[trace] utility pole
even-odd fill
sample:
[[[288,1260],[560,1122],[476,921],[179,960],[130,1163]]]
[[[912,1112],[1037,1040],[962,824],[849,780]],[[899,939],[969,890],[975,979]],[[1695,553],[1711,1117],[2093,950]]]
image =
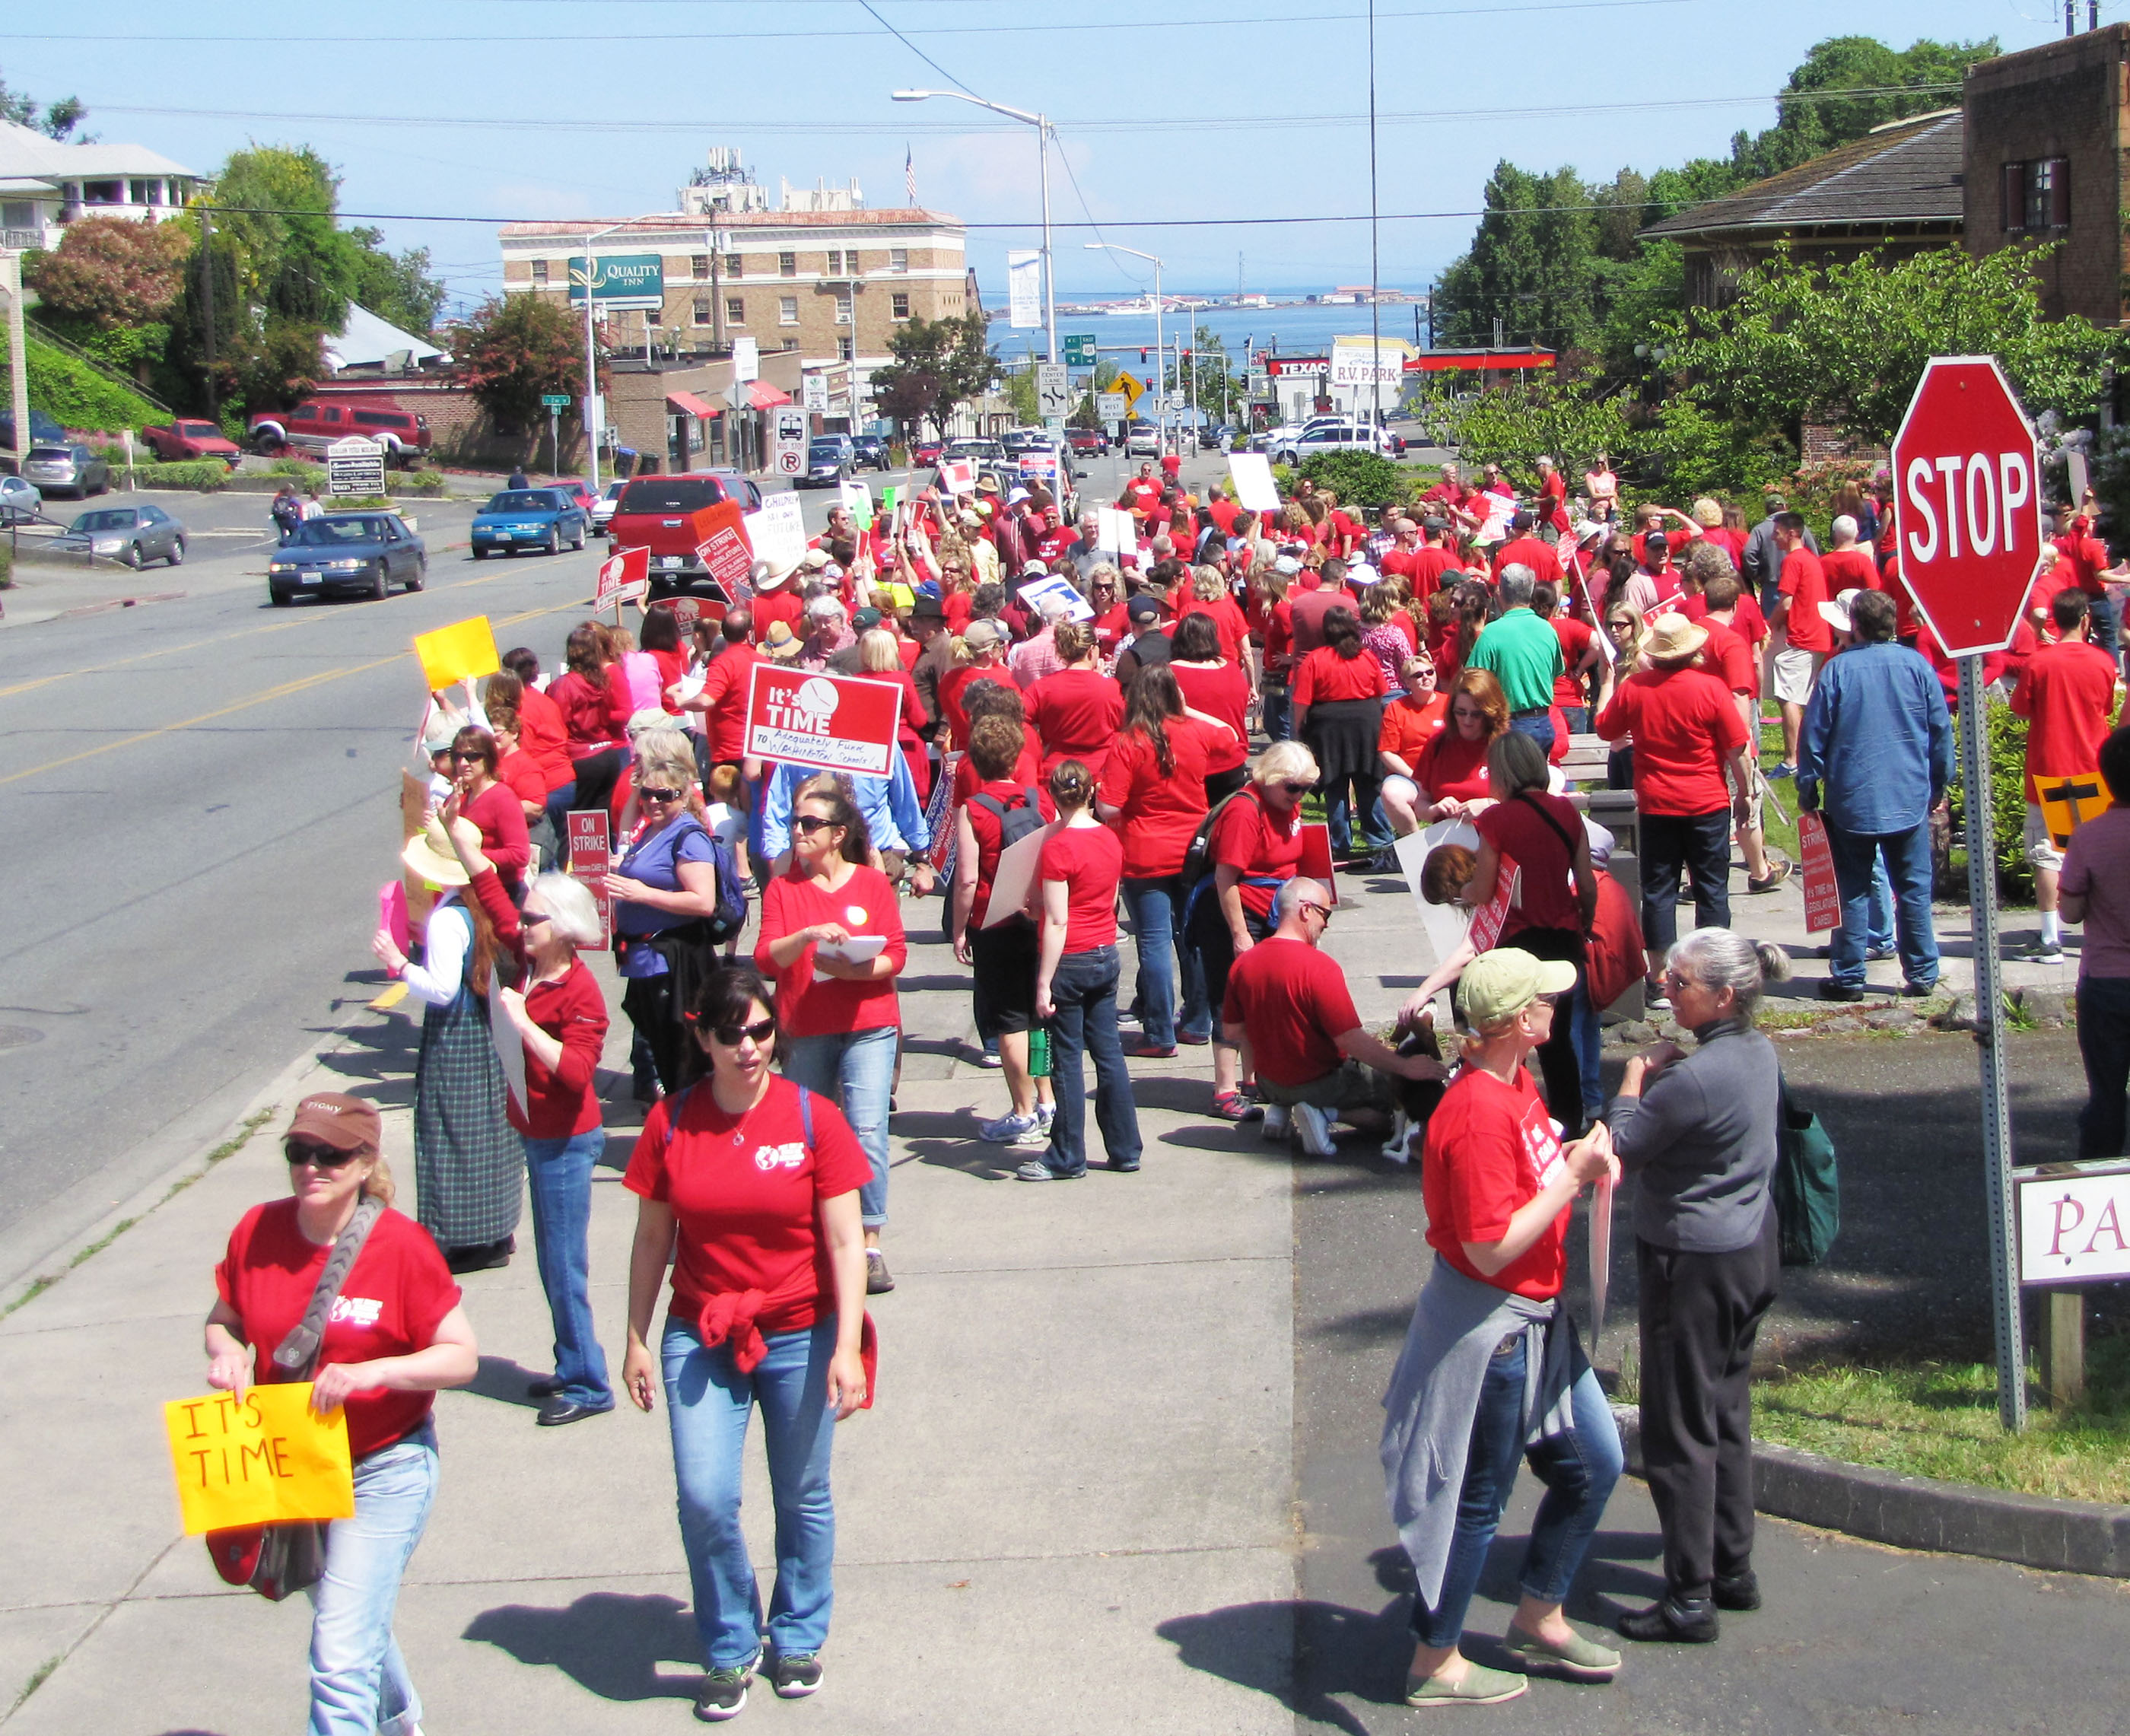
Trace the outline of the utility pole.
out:
[[[19,476],[31,442],[26,345],[21,270],[21,252],[12,249],[0,257],[4,261],[6,292],[8,297],[8,331],[13,437],[12,442]]]

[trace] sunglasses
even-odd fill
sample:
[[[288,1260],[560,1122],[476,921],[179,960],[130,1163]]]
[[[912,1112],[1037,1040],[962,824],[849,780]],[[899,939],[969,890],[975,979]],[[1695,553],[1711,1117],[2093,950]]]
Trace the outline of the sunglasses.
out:
[[[747,1025],[719,1025],[710,1028],[710,1034],[714,1041],[724,1047],[736,1048],[744,1040],[751,1040],[758,1045],[768,1044],[774,1039],[777,1030],[776,1020],[773,1016]]]
[[[833,826],[839,824],[827,816],[795,815],[790,820],[791,829],[808,836],[825,827]]]
[[[290,1166],[307,1165],[324,1171],[337,1170],[356,1160],[361,1154],[359,1150],[345,1150],[318,1142],[292,1138],[284,1140],[284,1155]]]
[[[674,802],[681,799],[681,791],[675,788],[638,785],[638,792],[639,799],[662,803]]]
[[[1281,786],[1288,795],[1298,796],[1310,793],[1315,787],[1314,783],[1285,780]]]
[[[548,912],[524,910],[518,914],[521,928],[534,926],[551,921],[551,916]]]
[[[1305,901],[1299,903],[1297,907],[1302,911],[1314,912],[1327,925],[1332,918],[1333,911],[1330,907],[1319,904]]]
[[[478,752],[452,751],[451,758],[455,763],[464,764],[485,763],[485,756]]]

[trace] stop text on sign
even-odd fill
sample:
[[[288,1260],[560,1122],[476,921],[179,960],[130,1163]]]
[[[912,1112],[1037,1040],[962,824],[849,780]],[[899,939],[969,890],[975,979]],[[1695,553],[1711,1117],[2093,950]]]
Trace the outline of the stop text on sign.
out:
[[[1910,457],[1903,478],[1903,504],[1909,518],[1904,541],[1909,559],[1927,565],[1940,558],[2019,553],[2018,509],[2034,500],[2032,451]]]

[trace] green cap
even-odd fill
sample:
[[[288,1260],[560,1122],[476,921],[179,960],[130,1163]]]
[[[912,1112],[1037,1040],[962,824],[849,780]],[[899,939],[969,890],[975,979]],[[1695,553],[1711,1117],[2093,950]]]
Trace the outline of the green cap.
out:
[[[1542,995],[1564,992],[1574,988],[1578,973],[1573,964],[1541,960],[1521,949],[1500,948],[1483,954],[1464,969],[1457,990],[1457,1007],[1469,1025],[1482,1031],[1502,1025]]]

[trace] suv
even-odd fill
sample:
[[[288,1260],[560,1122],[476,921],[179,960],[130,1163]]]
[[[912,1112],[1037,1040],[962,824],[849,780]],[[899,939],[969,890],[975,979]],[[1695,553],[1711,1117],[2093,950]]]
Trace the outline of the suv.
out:
[[[624,488],[606,527],[614,551],[640,546],[650,549],[649,578],[652,593],[689,588],[709,575],[697,550],[705,538],[705,527],[697,522],[704,509],[730,501],[746,512],[758,511],[762,505],[762,493],[754,482],[730,470],[635,477]]]
[[[1299,432],[1278,441],[1273,447],[1273,461],[1292,467],[1317,453],[1357,451],[1387,457],[1394,456],[1393,437],[1363,421],[1323,417],[1312,422]],[[1401,442],[1394,450],[1402,450]]]
[[[1161,456],[1161,437],[1159,430],[1154,424],[1142,422],[1131,424],[1126,430],[1124,451],[1127,457]]]
[[[1067,431],[1067,438],[1071,452],[1078,456],[1091,456],[1106,454],[1109,451],[1110,444],[1106,432],[1098,428],[1074,428]]]
[[[857,457],[850,437],[840,433],[813,437],[809,441],[803,469],[793,481],[795,487],[835,486],[852,476],[857,466]]]
[[[289,410],[255,414],[247,424],[255,451],[270,457],[290,449],[321,456],[336,442],[355,435],[376,441],[384,447],[386,464],[412,467],[428,452],[432,438],[425,417],[384,404],[351,399],[326,401],[311,399]]]

